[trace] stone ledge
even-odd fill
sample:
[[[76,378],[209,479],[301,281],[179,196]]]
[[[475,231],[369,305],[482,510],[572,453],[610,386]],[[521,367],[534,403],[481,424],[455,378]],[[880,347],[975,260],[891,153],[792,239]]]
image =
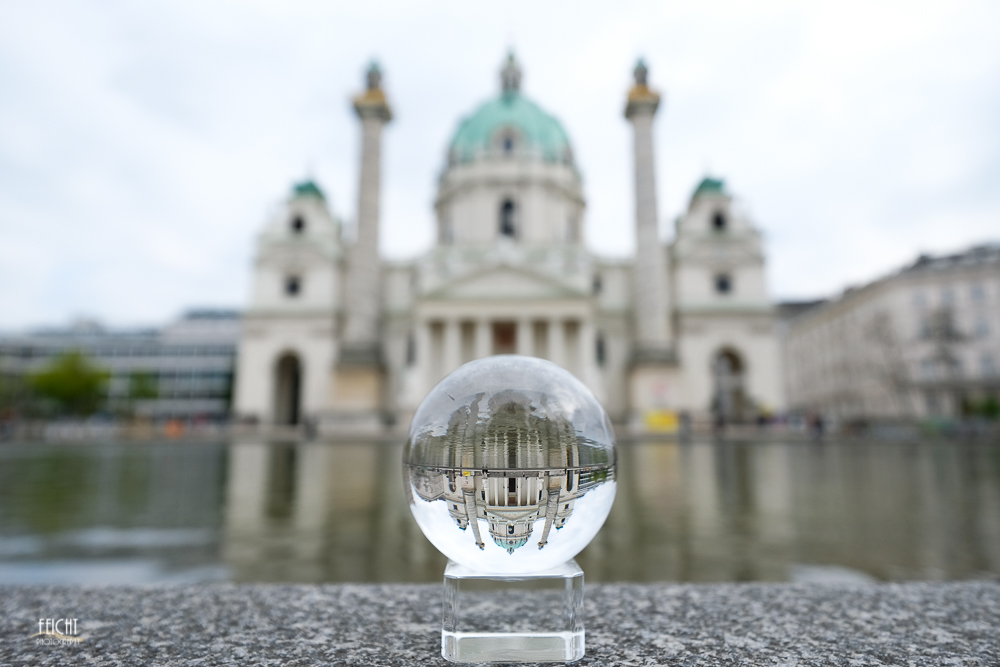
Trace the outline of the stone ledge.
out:
[[[206,667],[213,665],[446,665],[440,657],[440,586],[430,585],[218,585],[127,587],[0,587],[0,665],[137,665],[146,664]],[[919,583],[848,586],[810,584],[594,585],[587,588],[587,655],[578,665],[914,665],[1000,665],[1000,584],[987,582],[963,583]],[[30,636],[44,617],[77,619],[83,643],[67,646],[39,646]]]

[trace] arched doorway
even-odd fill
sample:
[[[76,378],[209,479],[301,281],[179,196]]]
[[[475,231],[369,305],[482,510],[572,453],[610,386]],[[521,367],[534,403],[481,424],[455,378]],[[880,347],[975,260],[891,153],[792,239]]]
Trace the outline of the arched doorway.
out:
[[[300,421],[301,374],[301,365],[297,355],[290,353],[286,353],[280,357],[276,367],[275,416],[275,423],[282,425],[297,425]]]
[[[725,424],[743,421],[746,417],[749,407],[744,390],[745,365],[741,356],[735,350],[725,349],[718,353],[712,362],[713,384],[712,411],[716,424],[720,426]]]

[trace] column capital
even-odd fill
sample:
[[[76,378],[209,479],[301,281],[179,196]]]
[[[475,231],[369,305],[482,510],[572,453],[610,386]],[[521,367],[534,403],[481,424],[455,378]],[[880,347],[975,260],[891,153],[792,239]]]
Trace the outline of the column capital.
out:
[[[643,114],[654,115],[658,108],[661,99],[659,94],[653,91],[644,84],[634,86],[629,92],[626,107],[624,113],[625,117],[630,120],[637,115]]]
[[[655,114],[660,101],[660,95],[648,87],[647,80],[648,69],[641,57],[637,62],[634,72],[635,84],[628,93],[627,104],[625,110],[625,118],[630,119],[636,115],[645,113],[651,115]]]
[[[383,92],[380,90],[376,91],[368,91],[354,98],[353,103],[356,113],[361,119],[374,118],[380,119],[384,122],[389,122],[392,118],[391,110],[387,103]],[[371,94],[374,92],[378,93],[378,96]]]
[[[386,122],[392,120],[392,114],[387,102],[386,96],[381,86],[381,72],[377,63],[373,61],[366,72],[366,90],[354,98],[353,103],[355,110],[360,118],[376,118]]]

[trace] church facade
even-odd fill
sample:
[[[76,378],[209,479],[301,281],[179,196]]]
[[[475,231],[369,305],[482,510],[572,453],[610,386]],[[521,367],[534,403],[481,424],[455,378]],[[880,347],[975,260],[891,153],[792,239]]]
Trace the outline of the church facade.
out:
[[[634,129],[635,209],[633,217],[638,241],[634,260],[610,260],[592,253],[582,241],[586,199],[570,142],[561,124],[521,92],[521,70],[511,55],[501,72],[501,92],[460,122],[448,148],[435,202],[437,232],[435,245],[412,262],[386,262],[378,257],[381,135],[392,116],[376,65],[368,71],[366,90],[353,101],[363,133],[356,239],[348,246],[321,190],[312,182],[300,183],[258,237],[251,302],[244,316],[236,373],[235,413],[263,424],[310,424],[329,435],[403,429],[424,396],[439,380],[465,362],[497,353],[541,356],[563,366],[590,387],[615,421],[636,431],[676,429],[678,415],[715,423],[745,421],[783,408],[774,308],[766,290],[761,234],[736,205],[722,181],[705,178],[692,195],[688,209],[676,220],[673,240],[665,244],[659,237],[652,126],[660,97],[646,84],[647,70],[640,60],[624,111]]]

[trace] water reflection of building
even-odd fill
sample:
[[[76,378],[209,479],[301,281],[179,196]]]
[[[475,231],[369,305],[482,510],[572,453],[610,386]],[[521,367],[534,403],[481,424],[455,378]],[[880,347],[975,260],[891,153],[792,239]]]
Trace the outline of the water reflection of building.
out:
[[[996,465],[997,448],[985,442],[949,446],[934,442],[883,443],[877,447],[719,442],[633,444],[620,447],[615,477],[619,489],[606,524],[577,559],[591,581],[683,581],[788,580],[800,565],[847,567],[883,579],[995,577],[1000,571],[1000,470]],[[447,560],[427,540],[409,512],[400,477],[401,445],[300,443],[271,445],[261,442],[229,446],[222,557],[237,581],[439,581]],[[204,490],[220,491],[223,476],[218,468],[187,457],[202,450],[192,450],[182,458],[171,458],[170,466],[149,469],[149,479],[171,481],[155,493],[162,510],[176,513],[152,525],[205,525],[219,501]],[[446,472],[419,476],[419,493],[446,503],[445,497],[463,502],[448,505],[454,521],[467,517],[461,474],[452,492]],[[86,473],[100,495],[86,509],[129,500],[131,511],[142,507],[142,516],[128,515],[132,524],[146,520],[148,509],[114,484],[106,471]],[[28,474],[9,459],[0,470],[0,501],[18,487],[11,482]],[[561,503],[552,526],[567,518],[570,531],[581,514],[564,515]],[[587,475],[573,476],[574,492],[588,485]],[[482,542],[492,539],[482,518]],[[184,487],[182,507],[172,494]],[[488,470],[500,487],[505,478]],[[205,506],[199,515],[192,515],[198,502]],[[475,539],[468,526],[462,539]],[[76,462],[70,470],[90,470]]]
[[[463,531],[469,527],[480,550],[485,548],[479,522],[486,521],[493,542],[510,553],[528,543],[536,521],[545,520],[537,547],[545,548],[552,529],[561,529],[572,514],[576,500],[595,487],[613,477],[613,462],[582,460],[580,441],[571,423],[565,419],[536,414],[528,397],[513,391],[496,394],[485,407],[490,416],[484,420],[480,414],[480,397],[453,413],[446,433],[442,436],[427,436],[411,445],[410,478],[417,496],[428,502],[441,501],[447,503],[450,516]]]
[[[222,555],[237,581],[425,581],[439,577],[446,560],[427,542],[408,510],[400,477],[401,444],[348,443],[333,445],[310,443],[270,443],[261,441],[236,443],[229,447],[225,521]]]

